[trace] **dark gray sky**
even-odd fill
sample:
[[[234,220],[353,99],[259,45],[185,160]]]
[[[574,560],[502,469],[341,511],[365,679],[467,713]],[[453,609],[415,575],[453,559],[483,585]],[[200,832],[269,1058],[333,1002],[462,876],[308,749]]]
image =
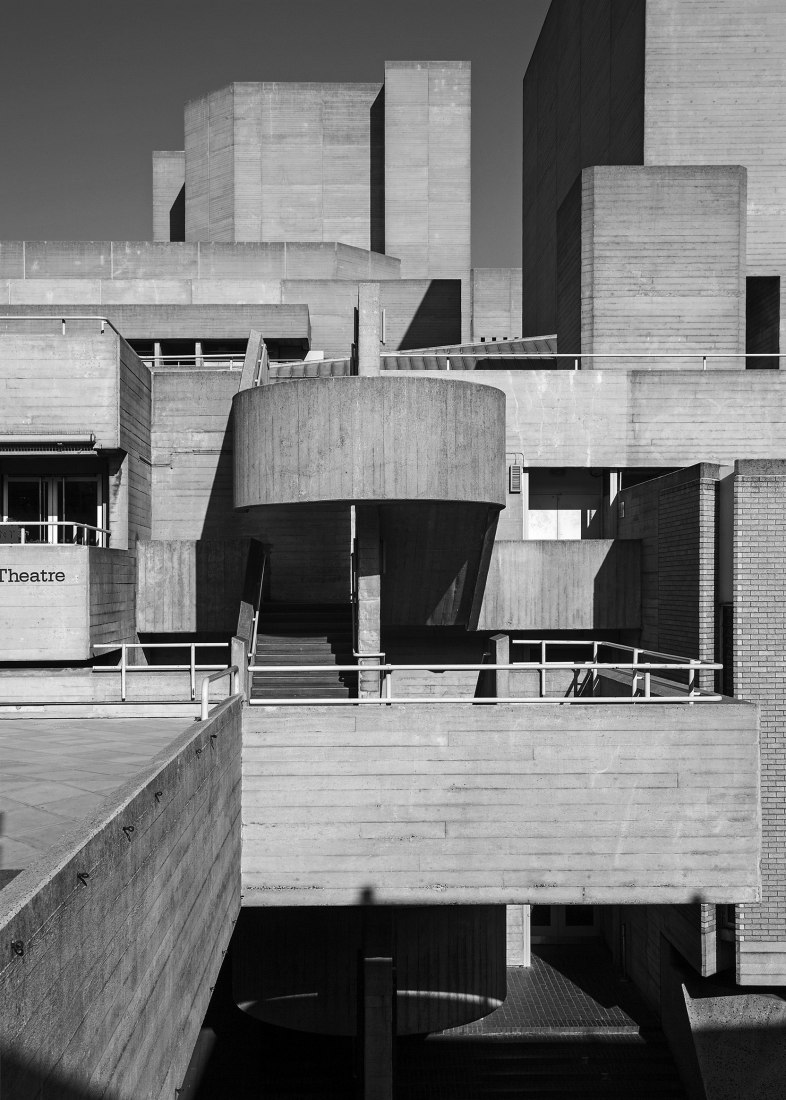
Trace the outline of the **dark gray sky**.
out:
[[[228,82],[265,80],[382,81],[384,60],[456,59],[472,61],[473,101],[473,263],[477,266],[511,266],[520,264],[520,224],[522,79],[550,0],[92,0],[4,0],[0,58],[0,239],[149,239],[152,232],[150,151],[183,148],[183,103]]]

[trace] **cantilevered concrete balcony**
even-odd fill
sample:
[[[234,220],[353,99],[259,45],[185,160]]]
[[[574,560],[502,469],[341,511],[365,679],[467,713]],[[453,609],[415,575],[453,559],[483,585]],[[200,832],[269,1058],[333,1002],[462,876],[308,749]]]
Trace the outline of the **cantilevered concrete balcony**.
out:
[[[633,703],[453,705],[259,708],[244,715],[242,876],[245,906],[358,905],[366,895],[383,904],[624,903],[744,902],[758,899],[760,857],[757,710],[753,704],[728,700],[699,704],[672,702]]]
[[[314,502],[459,502],[504,507],[505,397],[498,389],[476,386],[448,377],[319,377],[244,390],[234,398],[234,503],[236,508]]]

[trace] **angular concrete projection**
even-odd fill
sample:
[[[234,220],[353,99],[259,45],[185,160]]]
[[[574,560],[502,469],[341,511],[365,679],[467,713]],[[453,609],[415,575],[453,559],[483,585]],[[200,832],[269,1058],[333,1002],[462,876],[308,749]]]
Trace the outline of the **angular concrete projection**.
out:
[[[583,630],[589,635],[595,630],[637,628],[641,625],[641,563],[640,544],[635,540],[588,539],[571,541],[497,541],[494,546],[478,624],[478,630]]]
[[[371,109],[380,92],[380,84],[344,83],[267,83],[236,83],[188,103],[185,112],[186,200],[186,239],[190,241],[336,241],[369,249],[371,234]]]
[[[385,75],[385,251],[402,259],[402,277],[460,278],[462,282],[462,340],[470,339],[471,193],[470,164],[470,111],[471,67],[469,62],[386,62]]]
[[[645,352],[652,357],[635,362],[636,367],[651,369],[685,369],[702,365],[701,355],[711,354],[711,369],[739,369],[740,362],[732,356],[745,350],[746,174],[744,167],[596,167],[585,169],[581,177],[581,254],[573,248],[571,261],[558,253],[559,287],[557,327],[560,351],[593,353],[602,357],[582,360],[582,369],[629,369],[624,352]],[[575,221],[571,205],[579,200],[579,190],[575,187],[557,214],[558,239],[562,217]],[[580,299],[580,343],[572,322]],[[668,353],[693,353],[697,356],[693,364]]]
[[[244,805],[243,888],[245,905],[349,905],[362,903],[363,891],[373,889],[376,902],[393,904],[512,903],[575,904],[653,904],[757,900],[759,893],[758,723],[755,705],[726,701],[714,705],[576,706],[525,705],[362,708],[356,713],[301,707],[249,712],[244,721]]]

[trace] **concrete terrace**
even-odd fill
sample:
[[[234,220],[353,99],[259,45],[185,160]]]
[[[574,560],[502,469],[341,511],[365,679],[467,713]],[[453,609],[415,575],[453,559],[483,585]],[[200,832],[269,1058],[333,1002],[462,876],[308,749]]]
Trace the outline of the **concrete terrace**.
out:
[[[0,719],[0,756],[3,762],[0,772],[0,887],[16,872],[30,865],[77,823],[92,812],[114,788],[131,778],[191,722],[190,717],[133,719],[81,718]]]

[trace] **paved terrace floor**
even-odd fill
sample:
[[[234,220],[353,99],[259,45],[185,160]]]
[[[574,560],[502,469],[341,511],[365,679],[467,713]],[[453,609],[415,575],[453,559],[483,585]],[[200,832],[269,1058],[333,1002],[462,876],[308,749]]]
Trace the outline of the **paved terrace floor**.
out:
[[[101,803],[110,792],[134,775],[192,721],[188,717],[130,719],[84,718],[59,718],[0,719],[0,888],[11,878],[11,874],[31,864],[50,846]]]

